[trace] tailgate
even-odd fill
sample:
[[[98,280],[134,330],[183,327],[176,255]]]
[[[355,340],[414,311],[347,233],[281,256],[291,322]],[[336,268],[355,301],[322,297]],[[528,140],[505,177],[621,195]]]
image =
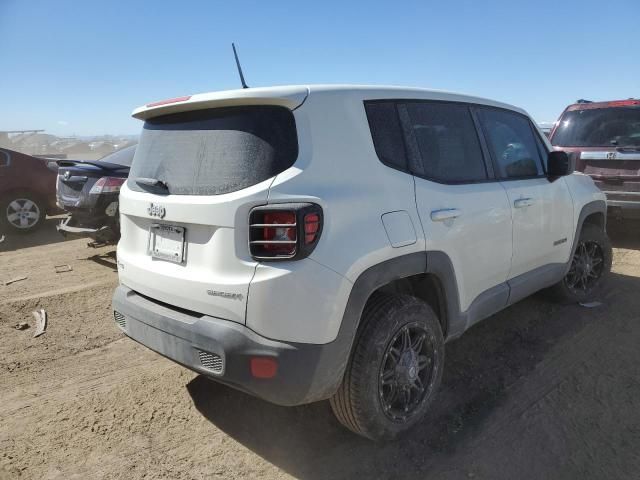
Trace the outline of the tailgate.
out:
[[[234,228],[236,217],[247,219],[249,211],[253,206],[266,203],[268,188],[271,182],[267,181],[246,190],[240,195],[233,193],[214,197],[175,195],[163,196],[131,191],[126,185],[120,192],[121,236],[117,253],[120,282],[143,295],[169,305],[211,316],[244,323],[247,291],[257,264],[248,254],[246,243],[248,236],[248,222],[239,222],[239,228]],[[151,229],[154,224],[184,228],[184,239],[183,261],[179,263],[153,257],[151,252],[153,237],[159,233]],[[149,215],[153,205],[162,217]]]
[[[585,173],[592,176],[599,188],[607,192],[640,192],[640,152],[623,152],[615,151],[587,151],[581,153],[580,158]]]
[[[267,203],[269,188],[275,176],[293,165],[298,155],[297,131],[291,110],[282,105],[240,105],[216,107],[206,102],[206,108],[184,111],[171,111],[146,119],[127,182],[120,193],[121,239],[118,245],[118,268],[121,282],[141,294],[160,302],[202,314],[244,323],[248,290],[257,264],[249,255],[249,212],[255,206]]]

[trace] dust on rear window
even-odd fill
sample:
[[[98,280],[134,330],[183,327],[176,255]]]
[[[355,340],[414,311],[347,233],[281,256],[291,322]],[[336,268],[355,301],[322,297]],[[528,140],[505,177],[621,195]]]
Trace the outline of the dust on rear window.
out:
[[[588,109],[568,111],[564,113],[551,139],[553,146],[572,147],[640,147],[640,107],[616,107],[614,108]]]
[[[217,195],[236,191],[257,184],[274,176],[292,166],[298,156],[298,144],[295,123],[292,112],[284,107],[272,106],[247,106],[199,110],[159,116],[146,121],[137,147],[128,181],[129,189],[149,192],[149,188],[136,182],[135,178],[149,178],[158,180],[167,185],[168,193],[180,195]]]

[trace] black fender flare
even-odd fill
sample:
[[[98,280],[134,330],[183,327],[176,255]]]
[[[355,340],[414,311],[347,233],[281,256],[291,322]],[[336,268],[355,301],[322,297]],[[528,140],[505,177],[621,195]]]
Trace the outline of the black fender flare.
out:
[[[376,290],[396,280],[420,274],[433,274],[439,281],[442,288],[442,302],[443,310],[441,319],[447,339],[457,336],[463,332],[466,326],[466,318],[461,315],[457,281],[453,265],[447,254],[441,251],[423,251],[400,256],[385,261],[370,267],[360,274],[354,283],[349,296],[337,337],[334,342],[341,346],[340,353],[336,352],[341,358],[345,358],[345,367],[356,337],[363,311],[367,301]]]
[[[603,228],[606,232],[607,208],[606,200],[595,200],[585,204],[581,210],[576,225],[576,229],[571,250],[571,254],[568,260],[566,271],[570,270],[571,262],[576,250],[580,234],[584,225],[584,223],[587,217],[595,213],[602,213],[604,221]]]
[[[430,273],[437,277],[442,287],[443,303],[444,308],[442,322],[448,338],[457,333],[459,322],[465,327],[465,320],[460,314],[458,290],[455,273],[450,258],[442,251],[422,251],[396,257],[372,266],[361,273],[353,284],[343,316],[338,334],[333,343],[335,348],[334,353],[341,361],[339,368],[339,374],[340,380],[348,363],[357,334],[364,308],[371,295],[380,288],[396,280],[416,275]]]
[[[419,274],[425,274],[427,265],[427,252],[423,251],[399,256],[369,267],[360,274],[353,284],[343,315],[341,324],[336,338],[331,344],[331,354],[336,360],[332,377],[333,381],[325,382],[331,385],[326,389],[333,394],[338,387],[341,381],[349,361],[364,308],[371,294],[381,287],[393,281]]]

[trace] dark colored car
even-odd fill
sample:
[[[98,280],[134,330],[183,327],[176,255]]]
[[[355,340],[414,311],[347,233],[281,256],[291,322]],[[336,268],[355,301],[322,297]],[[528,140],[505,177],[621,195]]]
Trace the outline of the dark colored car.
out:
[[[127,180],[136,145],[119,150],[96,161],[58,160],[57,202],[59,206],[72,215],[57,226],[59,232],[65,235],[83,236],[88,237],[99,243],[116,242],[120,235],[118,200],[120,187]]]
[[[9,232],[26,233],[34,231],[42,225],[47,214],[55,214],[59,212],[56,206],[56,186],[57,164],[53,161],[28,155],[0,147],[0,235]]]
[[[636,99],[601,102],[591,102],[583,100],[566,108],[551,134],[550,141],[556,149],[565,151],[571,155],[575,162],[575,169],[591,176],[598,187],[606,193],[609,215],[619,218],[633,218],[640,219],[640,100]]]

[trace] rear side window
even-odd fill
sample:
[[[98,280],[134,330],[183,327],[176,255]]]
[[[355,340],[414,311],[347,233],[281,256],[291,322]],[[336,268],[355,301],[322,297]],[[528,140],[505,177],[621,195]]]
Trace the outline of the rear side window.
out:
[[[560,120],[551,140],[553,146],[576,147],[636,147],[640,146],[640,107],[617,107],[613,108],[604,108],[566,111]]]
[[[478,113],[489,149],[492,156],[500,178],[525,178],[543,176],[542,161],[530,122],[525,116],[505,110],[485,108],[479,108]]]
[[[170,194],[187,195],[216,195],[237,191],[267,180],[293,165],[298,155],[297,133],[292,112],[284,107],[272,106],[247,106],[199,110],[160,116],[146,121],[133,160],[128,185],[132,190],[145,191],[144,187],[134,181],[141,177],[159,180],[167,185]]]
[[[408,102],[399,104],[399,113],[406,141],[408,154],[412,172],[419,176],[443,183],[468,183],[487,180],[488,176],[477,132],[468,106],[460,104],[433,102]]]
[[[365,102],[365,108],[376,153],[379,159],[385,164],[393,168],[406,171],[407,167],[404,143],[402,133],[395,102],[387,101],[389,102]]]

